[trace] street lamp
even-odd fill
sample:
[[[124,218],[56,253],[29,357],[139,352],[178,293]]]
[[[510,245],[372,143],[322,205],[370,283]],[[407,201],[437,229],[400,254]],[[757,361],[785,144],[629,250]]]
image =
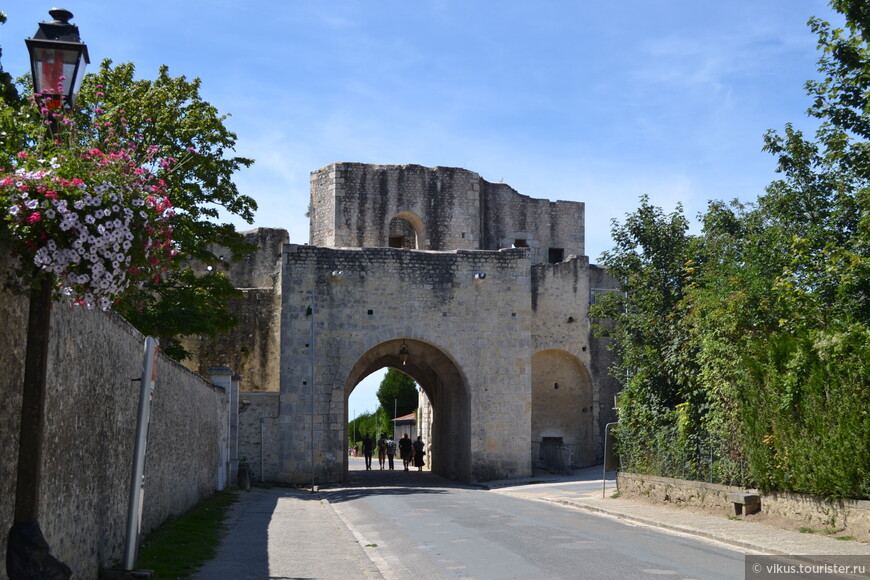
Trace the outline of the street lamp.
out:
[[[43,272],[30,290],[24,368],[13,525],[7,536],[6,559],[6,570],[10,580],[33,577],[67,579],[72,575],[70,568],[52,555],[38,523],[45,424],[46,390],[52,298],[52,276]],[[55,110],[72,106],[89,59],[86,45],[80,42],[77,26],[68,23],[73,14],[63,9],[53,9],[48,12],[56,20],[40,23],[34,39],[25,39],[30,56],[35,93],[41,94],[46,107]]]
[[[399,351],[399,356],[403,366],[405,366],[408,360],[409,356],[409,352],[403,340],[403,342]]]
[[[55,19],[50,22],[40,22],[33,39],[25,39],[30,58],[35,94],[42,95],[43,101],[49,109],[72,108],[83,78],[86,65],[90,62],[87,47],[80,39],[78,27],[68,22],[74,15],[66,9],[54,8],[48,12]]]

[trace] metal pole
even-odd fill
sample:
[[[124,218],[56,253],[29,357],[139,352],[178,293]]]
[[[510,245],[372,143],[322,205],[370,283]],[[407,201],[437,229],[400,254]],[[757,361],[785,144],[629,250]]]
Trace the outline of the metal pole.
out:
[[[141,522],[144,491],[144,479],[145,457],[154,383],[156,378],[157,351],[159,344],[158,340],[152,337],[147,337],[145,341],[140,389],[139,406],[133,464],[130,487],[128,510],[128,526],[125,546],[123,566],[125,570],[133,570],[138,554],[138,538],[141,527]]]
[[[261,476],[260,481],[265,483],[264,472],[264,417],[261,417],[259,421],[260,423],[260,458]]]
[[[603,465],[602,486],[602,498],[605,498],[606,480],[606,474],[608,470],[608,467],[617,467],[618,471],[618,466],[609,465],[612,459],[612,450],[610,449],[608,436],[612,427],[618,424],[617,422],[612,422],[605,425],[604,457]]]

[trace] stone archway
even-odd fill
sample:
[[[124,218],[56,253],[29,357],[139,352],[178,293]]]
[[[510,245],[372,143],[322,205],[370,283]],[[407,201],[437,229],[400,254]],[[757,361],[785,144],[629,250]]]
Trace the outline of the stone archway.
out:
[[[456,364],[445,352],[434,345],[420,340],[398,338],[382,342],[366,351],[353,366],[345,383],[344,407],[345,425],[347,421],[347,401],[352,391],[363,378],[384,367],[394,367],[414,379],[429,399],[432,409],[432,431],[427,445],[430,469],[442,477],[464,481],[471,481],[471,427],[469,394],[466,381]],[[399,355],[402,344],[408,350],[408,359],[404,364]],[[344,457],[344,469],[347,474],[348,460],[345,452]]]
[[[572,447],[575,465],[593,465],[596,457],[595,449],[596,416],[594,412],[592,383],[589,372],[577,357],[563,350],[552,349],[536,352],[532,357],[532,406],[531,421],[533,442],[559,441]]]
[[[409,211],[405,211],[397,214],[391,219],[388,225],[388,247],[415,249],[427,249],[427,245],[425,237],[425,227],[421,218],[415,213]]]

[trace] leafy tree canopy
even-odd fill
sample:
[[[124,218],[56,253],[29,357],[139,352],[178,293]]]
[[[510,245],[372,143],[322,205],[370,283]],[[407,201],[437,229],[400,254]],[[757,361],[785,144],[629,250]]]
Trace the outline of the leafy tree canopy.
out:
[[[382,408],[390,418],[394,412],[400,417],[408,414],[416,410],[418,402],[418,395],[415,382],[412,378],[398,370],[390,368],[385,375],[377,392],[377,396]]]
[[[178,340],[184,336],[198,334],[212,335],[230,329],[236,322],[227,309],[227,302],[240,294],[223,274],[193,264],[213,266],[223,259],[237,259],[250,249],[232,224],[220,222],[224,214],[236,215],[250,223],[257,206],[252,198],[239,192],[233,181],[235,172],[251,165],[254,161],[233,154],[237,136],[224,125],[228,115],[222,115],[200,95],[200,79],[170,76],[168,67],[162,66],[155,80],[136,79],[132,62],[114,66],[111,60],[104,60],[97,72],[86,75],[74,111],[68,116],[82,145],[104,143],[121,127],[141,142],[140,156],[132,162],[152,168],[151,156],[167,161],[166,169],[153,167],[165,183],[165,190],[173,206],[172,227],[174,248],[179,254],[158,279],[124,296],[113,308],[144,333],[160,337],[163,351],[179,359],[189,356]],[[4,133],[0,145],[1,163],[8,165],[19,151],[33,147],[45,132],[39,111],[7,98],[0,106],[0,129]],[[214,247],[221,247],[223,256],[215,255]]]
[[[613,368],[615,378],[625,383],[620,400],[618,437],[623,468],[646,473],[841,497],[870,498],[870,364],[870,157],[870,9],[865,1],[833,0],[830,5],[847,17],[844,30],[814,17],[809,24],[819,37],[821,79],[805,84],[812,101],[807,113],[821,122],[812,139],[790,126],[764,136],[764,148],[776,157],[778,176],[753,204],[711,202],[702,219],[702,236],[686,236],[686,222],[679,214],[666,215],[642,197],[639,209],[612,229],[616,247],[602,256],[604,265],[622,284],[622,293],[605,294],[591,309],[592,316],[611,320],[597,327],[612,339],[621,361]]]

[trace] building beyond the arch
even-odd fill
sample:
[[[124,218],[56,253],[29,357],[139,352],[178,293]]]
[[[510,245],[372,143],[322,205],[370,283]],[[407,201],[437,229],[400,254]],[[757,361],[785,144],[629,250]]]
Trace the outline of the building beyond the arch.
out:
[[[215,364],[213,356],[230,356],[219,361],[240,371],[243,387],[264,391],[243,393],[248,408],[241,416],[239,451],[259,477],[288,482],[328,483],[343,479],[347,466],[347,401],[352,390],[366,375],[385,367],[397,368],[416,380],[428,402],[420,414],[421,430],[430,447],[429,463],[435,473],[468,482],[528,476],[547,448],[563,445],[572,451],[574,465],[593,465],[602,458],[604,425],[614,419],[613,400],[619,386],[606,374],[611,358],[602,340],[591,337],[588,307],[597,292],[614,288],[613,282],[584,255],[585,204],[531,198],[464,169],[334,163],[311,173],[310,244],[283,244],[287,232],[260,229],[247,234],[260,248],[260,254],[228,269],[235,284],[248,290],[239,310],[243,323],[229,344],[200,344],[198,365]]]

